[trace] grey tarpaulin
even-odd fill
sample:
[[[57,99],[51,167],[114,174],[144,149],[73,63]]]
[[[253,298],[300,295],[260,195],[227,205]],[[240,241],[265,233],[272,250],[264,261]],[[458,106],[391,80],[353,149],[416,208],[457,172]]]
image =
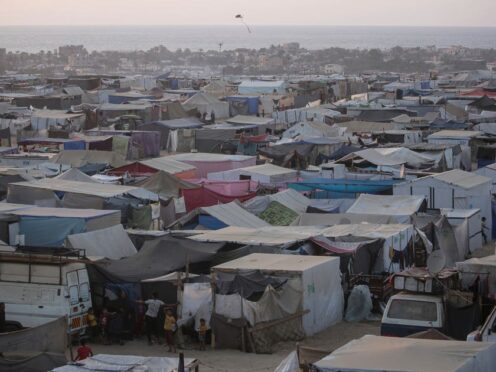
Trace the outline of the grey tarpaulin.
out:
[[[174,238],[169,236],[165,236],[158,239],[150,241],[146,241],[140,251],[136,255],[118,260],[102,260],[95,263],[95,267],[102,271],[116,281],[133,282],[138,282],[145,279],[155,278],[180,269],[186,266],[188,259],[190,264],[209,261],[214,256],[217,251],[223,247],[224,243],[201,243],[190,240]]]
[[[36,327],[28,328],[23,330],[7,333],[0,334],[0,352],[18,352],[20,351],[64,353],[67,345],[67,317],[62,317],[55,320]]]

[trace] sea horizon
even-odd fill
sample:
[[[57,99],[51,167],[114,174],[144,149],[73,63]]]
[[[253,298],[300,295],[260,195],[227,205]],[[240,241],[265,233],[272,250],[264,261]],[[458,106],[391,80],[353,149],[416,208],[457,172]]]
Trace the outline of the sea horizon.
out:
[[[292,42],[299,42],[301,47],[314,50],[335,47],[350,49],[368,49],[372,48],[387,49],[395,46],[410,47],[424,47],[428,46],[447,47],[458,45],[474,48],[496,48],[496,27],[484,26],[477,27],[469,26],[391,26],[374,25],[370,26],[360,25],[351,26],[339,25],[266,25],[250,24],[251,34],[242,24],[223,25],[66,25],[10,25],[0,26],[0,47],[12,52],[38,52],[42,50],[53,50],[64,45],[83,45],[90,51],[116,50],[123,51],[146,50],[161,44],[171,50],[181,49],[200,50],[218,50],[218,45],[222,41],[224,51],[239,48],[257,49]]]

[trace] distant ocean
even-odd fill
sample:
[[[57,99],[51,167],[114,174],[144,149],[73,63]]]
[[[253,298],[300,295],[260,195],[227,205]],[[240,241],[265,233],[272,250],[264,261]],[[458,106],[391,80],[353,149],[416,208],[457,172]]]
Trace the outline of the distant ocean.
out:
[[[230,26],[0,26],[0,48],[5,48],[9,51],[18,51],[37,52],[41,50],[53,50],[59,46],[70,44],[83,44],[89,51],[114,50],[145,50],[158,45],[163,45],[172,50],[188,48],[192,50],[218,50],[218,44],[223,41],[223,49],[250,48],[260,48],[294,41],[308,49],[318,49],[330,47],[355,48],[390,48],[396,46],[410,47],[436,45],[438,47],[457,45],[476,48],[496,48],[496,28],[419,27],[334,26],[251,26],[251,35],[242,24]]]

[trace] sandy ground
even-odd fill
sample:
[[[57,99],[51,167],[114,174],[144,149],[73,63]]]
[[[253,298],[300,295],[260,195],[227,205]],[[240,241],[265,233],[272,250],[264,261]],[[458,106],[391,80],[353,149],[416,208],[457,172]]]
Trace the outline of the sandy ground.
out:
[[[235,350],[214,350],[200,351],[196,349],[197,345],[192,345],[192,349],[183,350],[185,357],[200,359],[200,372],[229,372],[233,371],[246,372],[273,371],[277,366],[296,346],[296,342],[286,342],[275,345],[273,354],[267,355],[245,353]],[[331,351],[343,345],[349,341],[360,337],[366,334],[373,334],[377,335],[380,333],[379,322],[371,322],[349,323],[343,321],[314,336],[301,341],[300,344],[328,350]],[[95,354],[99,353],[129,355],[156,356],[177,356],[177,354],[168,353],[165,346],[156,345],[148,346],[145,339],[128,342],[124,346],[112,345],[90,344]]]

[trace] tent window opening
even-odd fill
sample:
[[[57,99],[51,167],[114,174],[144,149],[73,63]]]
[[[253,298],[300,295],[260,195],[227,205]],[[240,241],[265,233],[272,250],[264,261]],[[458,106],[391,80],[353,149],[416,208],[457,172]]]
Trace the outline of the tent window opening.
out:
[[[402,319],[420,321],[427,321],[432,322],[437,321],[437,308],[436,303],[432,302],[421,301],[399,300],[393,300],[389,309],[387,317],[394,319]]]

